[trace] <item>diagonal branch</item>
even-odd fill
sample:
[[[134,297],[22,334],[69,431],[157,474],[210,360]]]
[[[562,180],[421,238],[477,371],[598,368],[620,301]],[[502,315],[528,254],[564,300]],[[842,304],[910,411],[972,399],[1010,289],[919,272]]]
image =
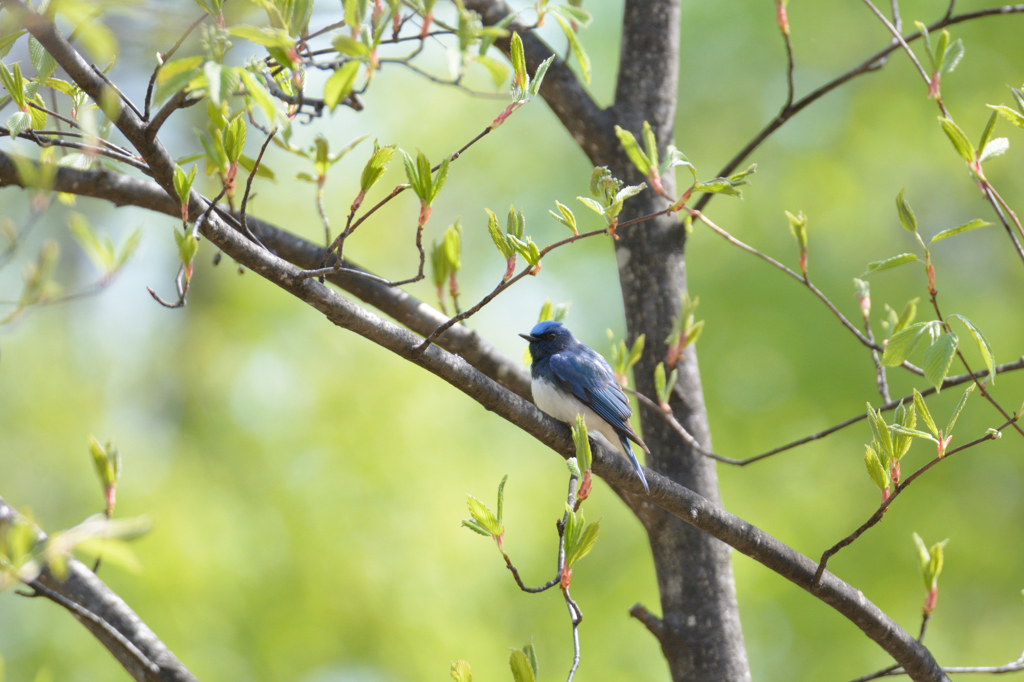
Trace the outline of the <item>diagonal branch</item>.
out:
[[[46,569],[29,585],[40,594],[69,610],[113,655],[135,680],[142,682],[198,682],[196,678],[124,602],[90,570],[72,557],[67,557],[68,577],[62,582],[57,580]],[[0,498],[0,530],[12,524],[19,516],[17,511]]]
[[[947,680],[928,650],[858,591],[828,572],[818,584],[812,584],[816,564],[807,557],[685,487],[653,471],[648,472],[651,493],[645,495],[629,464],[606,446],[595,448],[594,471],[616,488],[648,500],[681,519],[746,554],[806,590],[844,615],[889,653],[916,680]],[[539,411],[535,406],[492,381],[460,358],[434,345],[415,356],[421,338],[358,306],[315,280],[303,279],[298,268],[245,238],[215,214],[201,226],[203,235],[239,263],[313,307],[338,326],[354,332],[443,379],[473,399],[566,457],[575,456],[575,447],[567,427]],[[10,10],[89,96],[99,101],[104,86],[82,58],[48,20],[32,11],[23,0],[2,0],[2,6]],[[129,110],[122,110],[115,124],[154,171],[154,179],[169,193],[173,192],[174,162],[159,140],[146,137],[144,123]],[[190,197],[190,210],[204,209],[207,201],[194,190]]]
[[[152,180],[136,178],[103,169],[83,170],[62,167],[57,170],[53,190],[104,200],[118,206],[135,206],[177,218],[181,215],[177,202]],[[348,273],[366,271],[350,261],[344,261],[343,270],[326,276],[329,281],[366,303],[371,305],[418,334],[426,337],[449,319],[433,307],[400,289],[383,285],[371,279]],[[447,351],[459,355],[487,376],[525,399],[530,397],[530,380],[521,363],[509,358],[476,333],[461,325],[455,325],[440,335],[436,342]],[[252,216],[247,216],[247,224],[264,245],[279,256],[303,269],[316,268],[322,260],[326,251],[320,246]],[[0,186],[24,186],[11,155],[0,151]],[[193,211],[190,218],[198,219],[202,211]]]

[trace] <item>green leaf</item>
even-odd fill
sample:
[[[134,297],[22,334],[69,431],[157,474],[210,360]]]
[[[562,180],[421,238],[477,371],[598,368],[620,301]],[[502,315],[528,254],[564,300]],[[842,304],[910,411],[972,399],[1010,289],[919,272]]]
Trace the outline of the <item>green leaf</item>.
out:
[[[952,314],[949,319],[955,319],[961,322],[968,330],[975,341],[983,357],[986,367],[989,372],[990,382],[994,384],[996,375],[995,370],[995,362],[993,350],[990,344],[978,328],[970,321],[966,318],[957,314]]]
[[[961,397],[946,427],[943,431],[943,435],[947,437],[951,435],[956,422],[970,395],[978,385],[972,382],[967,387]]]
[[[200,68],[203,63],[203,56],[193,56],[172,60],[162,65],[158,71],[154,98],[154,102],[160,102],[188,85],[200,72]]]
[[[586,526],[572,545],[571,547],[567,546],[565,562],[566,567],[570,568],[587,555],[592,549],[598,537],[600,520]],[[579,523],[581,527],[584,521],[582,512],[581,510]]]
[[[531,81],[528,89],[528,93],[531,98],[538,94],[541,87],[547,71],[554,59],[554,54],[543,61],[538,67],[535,72],[533,80]]]
[[[912,535],[918,554],[919,566],[922,576],[925,580],[925,587],[929,592],[931,588],[931,582],[927,575],[931,557],[928,549],[924,542],[915,531]]]
[[[979,164],[987,160],[987,159],[1002,155],[1009,149],[1009,140],[1006,138],[996,138],[989,141],[982,149],[979,159]]]
[[[894,334],[886,345],[882,361],[884,365],[892,367],[900,365],[907,359],[916,347],[929,324],[926,321],[907,326]]]
[[[499,525],[502,523],[503,513],[503,502],[504,488],[507,481],[508,475],[506,474],[499,483],[497,497],[497,521]]]
[[[939,122],[956,150],[967,163],[973,163],[975,160],[975,151],[971,143],[961,129],[950,119],[946,117],[939,117]]]
[[[433,202],[439,194],[446,180],[450,165],[450,158],[445,158],[441,163],[435,176],[432,183],[429,195],[429,199],[428,203],[433,203]]]
[[[729,196],[742,197],[742,192],[726,179],[722,178],[716,178],[710,180],[698,182],[694,186],[694,190],[707,193],[715,193],[724,194]]]
[[[461,262],[460,258],[461,250],[461,226],[458,219],[456,222],[447,228],[444,234],[442,242],[442,248],[449,272],[453,274],[457,272],[461,267]]]
[[[587,432],[585,419],[583,415],[577,414],[575,426],[571,428],[576,450],[576,458],[580,465],[584,472],[592,467],[592,453]]]
[[[958,339],[955,333],[950,332],[942,335],[925,350],[923,358],[923,368],[925,376],[937,391],[941,390],[941,385],[947,374],[958,344]]]
[[[1024,116],[1015,110],[1004,105],[986,105],[990,108],[994,109],[996,112],[1014,125],[1020,128],[1024,128]]]
[[[179,242],[179,257],[183,265],[187,267],[191,264],[198,250],[198,242],[195,236],[189,233]]]
[[[196,171],[196,166],[193,166],[188,176],[180,166],[176,166],[174,173],[174,183],[175,189],[181,204],[187,205],[192,183],[194,179]]]
[[[896,204],[901,225],[908,231],[913,233],[917,231],[918,226],[916,217],[911,207],[904,197],[905,189],[901,189],[896,198]]]
[[[958,66],[964,55],[964,46],[962,40],[958,39],[952,43],[946,51],[942,71],[946,73],[952,73]]]
[[[651,175],[652,169],[656,169],[657,167],[640,148],[633,134],[627,130],[615,125],[614,130],[620,142],[628,157],[642,174],[646,177]]]
[[[556,205],[559,211],[559,215],[549,209],[549,213],[558,221],[570,229],[574,234],[578,234],[578,231],[576,219],[572,211],[566,206],[556,200]]]
[[[525,91],[528,84],[528,76],[526,70],[525,54],[520,36],[517,32],[513,32],[510,44],[510,51],[511,59],[514,71],[513,80],[513,93]]]
[[[265,158],[260,164],[257,169],[254,159],[242,153],[238,160],[238,165],[251,173],[255,168],[256,176],[276,182],[276,177],[274,173],[267,164]]]
[[[112,273],[115,262],[114,246],[107,237],[100,238],[93,230],[85,216],[73,212],[69,217],[69,227],[74,237],[98,269],[105,274]]]
[[[991,138],[998,115],[997,111],[993,111],[986,125],[978,145],[978,149],[985,150],[989,140]]]
[[[452,678],[457,682],[472,682],[472,673],[470,664],[467,661],[459,659],[461,660],[451,662],[451,666],[450,673]]]
[[[472,519],[462,519],[461,526],[465,527],[483,536],[492,537],[491,533],[474,520]]]
[[[32,121],[31,116],[27,113],[18,111],[11,115],[6,121],[5,125],[8,129],[11,137],[15,137],[26,130],[31,128]]]
[[[269,120],[273,120],[277,113],[276,105],[265,87],[258,80],[254,74],[244,69],[239,69],[238,74],[245,87],[247,96],[253,100],[264,112],[264,113]]]
[[[539,675],[539,665],[535,648],[531,639],[522,649],[524,653],[525,653],[530,664],[531,669],[535,677]]]
[[[590,60],[580,41],[578,36],[568,21],[559,14],[554,15],[560,25],[579,64],[584,82],[589,85],[591,81],[591,67]]]
[[[503,257],[507,259],[513,255],[514,251],[500,230],[498,221],[495,214],[489,209],[484,208],[488,215],[488,231],[494,243]]]
[[[432,243],[429,258],[431,266],[432,282],[439,291],[446,281],[450,273],[447,260],[445,256],[443,245],[438,244],[436,240]]]
[[[471,495],[468,495],[468,506],[472,517],[483,528],[493,535],[499,536],[503,533],[503,529],[489,508],[482,502]]]
[[[935,55],[932,48],[929,32],[926,26],[921,21],[914,21],[915,25],[918,29],[921,32],[926,51],[932,70],[935,70]]]
[[[889,487],[890,483],[890,479],[888,471],[883,467],[875,450],[870,446],[866,445],[865,460],[865,464],[871,479],[879,489],[883,491]]]
[[[508,76],[509,70],[500,60],[487,56],[476,56],[475,60],[487,69],[496,87],[501,85]]]
[[[248,25],[239,24],[228,28],[228,34],[239,37],[259,45],[286,49],[292,47],[296,41],[284,30],[280,28],[264,28]]]
[[[55,60],[32,35],[29,40],[29,48],[30,58],[34,68],[40,81],[44,81],[50,77],[57,68],[57,64]]]
[[[521,650],[516,649],[511,651],[510,660],[510,666],[514,680],[514,682],[536,682],[536,678],[532,670],[528,656]]]
[[[789,223],[789,228],[800,249],[805,249],[808,243],[806,227],[807,225],[807,218],[801,210],[796,216],[788,211],[784,211]]]
[[[915,388],[913,391],[915,408],[917,412],[933,435],[937,438],[939,434],[934,421],[920,392]]]
[[[919,260],[915,254],[909,253],[904,253],[882,261],[872,262],[868,264],[868,269],[858,277],[862,279],[868,275],[893,268],[909,262],[914,262]]]
[[[349,27],[358,31],[364,19],[366,7],[366,0],[343,0],[345,22]]]
[[[955,227],[945,230],[937,234],[932,238],[930,243],[934,243],[941,240],[957,234],[982,227],[992,224],[980,219],[976,219]]]
[[[909,300],[892,330],[892,334],[898,333],[912,324],[917,314],[917,305],[920,298],[916,298]]]
[[[371,48],[361,41],[349,36],[340,34],[332,37],[332,45],[339,53],[358,58],[369,57],[372,53]]]
[[[245,120],[240,116],[236,116],[228,125],[224,134],[224,146],[225,152],[229,160],[233,162],[237,162],[241,156],[244,148],[246,137],[246,127]]]
[[[363,170],[360,179],[360,185],[361,191],[365,193],[368,190],[380,179],[385,172],[388,164],[394,157],[396,150],[396,145],[393,144],[382,147],[378,147],[376,141],[374,151]]]
[[[938,441],[929,434],[919,430],[905,427],[899,424],[894,424],[889,426],[890,432],[901,436],[922,438],[937,443]],[[902,448],[897,450],[898,455]],[[905,454],[906,450],[903,450],[903,454]]]
[[[325,103],[331,111],[352,92],[358,72],[360,61],[349,61],[336,70],[326,83],[324,87],[324,99]]]
[[[868,419],[872,432],[875,446],[878,451],[878,455],[886,466],[887,464],[895,459],[895,450],[893,446],[892,439],[888,427],[885,422],[880,410],[874,410],[869,402],[868,406]]]

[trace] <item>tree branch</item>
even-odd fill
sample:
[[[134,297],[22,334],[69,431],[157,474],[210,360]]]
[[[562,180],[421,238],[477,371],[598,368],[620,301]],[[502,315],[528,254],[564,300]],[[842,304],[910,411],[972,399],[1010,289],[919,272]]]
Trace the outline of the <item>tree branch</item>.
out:
[[[604,445],[595,448],[594,471],[614,486],[652,502],[681,519],[732,546],[818,597],[848,618],[891,655],[916,680],[947,680],[929,651],[859,592],[828,572],[816,586],[812,584],[816,564],[807,557],[685,487],[649,470],[650,495],[646,495],[628,463]],[[302,279],[300,269],[251,242],[215,214],[201,226],[203,235],[235,260],[321,312],[330,322],[356,333],[438,376],[498,415],[511,422],[567,458],[576,454],[569,428],[546,415],[530,403],[493,382],[462,359],[434,346],[413,358],[420,338],[356,305],[315,280]],[[23,0],[3,0],[2,5],[10,10],[88,95],[99,102],[103,85],[82,58],[48,20],[32,11]],[[154,171],[154,179],[169,193],[173,192],[174,162],[158,139],[148,139],[143,122],[127,108],[117,117],[116,125]],[[204,199],[194,190],[190,198],[190,209],[204,207]]]
[[[199,682],[196,678],[124,602],[85,566],[72,557],[67,557],[68,576],[63,582],[59,581],[47,570],[43,570],[39,577],[29,585],[39,593],[66,608],[106,647],[135,680],[142,682]],[[19,516],[17,511],[0,498],[0,531],[5,531]],[[45,535],[40,533],[39,541],[45,541]]]

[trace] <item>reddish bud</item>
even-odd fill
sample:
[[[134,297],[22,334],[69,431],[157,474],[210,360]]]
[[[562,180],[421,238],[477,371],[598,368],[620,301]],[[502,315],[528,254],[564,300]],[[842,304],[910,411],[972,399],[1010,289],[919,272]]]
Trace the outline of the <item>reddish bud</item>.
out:
[[[190,281],[193,273],[193,263],[189,263],[185,268],[185,278],[186,282]]]
[[[937,585],[930,590],[930,591],[923,606],[923,610],[924,614],[931,614],[934,609],[936,605],[937,595]]]
[[[531,268],[529,272],[530,276],[534,276],[538,275],[541,269],[541,263],[538,262],[538,263]]]
[[[619,238],[616,233],[616,230],[618,226],[618,219],[616,216],[606,230],[608,234],[612,236],[615,241],[618,241]]]
[[[503,277],[503,281],[507,281],[509,279],[513,276],[517,260],[517,254],[513,253],[513,255],[507,259],[507,266],[506,271]]]
[[[939,443],[937,445],[937,455],[940,459],[945,456],[945,452],[953,436],[951,435],[939,439]]]
[[[681,352],[680,343],[669,348],[665,361],[666,367],[671,368],[675,367],[679,359]]]
[[[452,272],[449,277],[449,292],[453,300],[457,299],[459,295],[459,291],[457,283],[456,274]]]
[[[928,90],[928,99],[938,100],[941,96],[940,91],[941,75],[938,71],[932,72],[932,74]]]
[[[777,16],[777,20],[780,30],[784,36],[788,36],[790,34],[790,30],[789,26],[785,0],[776,0]]]
[[[430,10],[425,17],[423,25],[421,30],[420,37],[421,39],[425,39],[427,37],[433,18],[433,14]]]
[[[890,496],[890,489],[891,488],[887,487],[886,488],[882,490],[881,497],[881,502],[884,503],[887,501]]]
[[[665,192],[660,176],[656,171],[652,171],[651,175],[648,178],[650,182],[653,189],[658,195],[665,196]]]
[[[518,103],[514,102],[508,105],[492,122],[488,128],[492,130],[502,125],[507,118],[518,108]]]
[[[365,192],[361,190],[353,202],[350,208],[350,212],[354,213],[358,210],[362,203],[365,197]]]
[[[432,210],[431,205],[421,201],[421,208],[419,216],[419,227],[422,228],[430,218]]]
[[[112,513],[116,504],[116,483],[110,483],[105,486],[106,506],[105,514],[109,517]]]
[[[571,569],[565,568],[567,569],[563,569],[560,580],[561,589],[566,590],[569,588],[571,580],[572,573]]]
[[[807,278],[808,254],[807,248],[802,248],[800,254],[799,261],[799,266],[803,275],[805,279]]]
[[[900,482],[900,465],[897,460],[893,465],[891,471],[891,476],[892,484],[894,488],[898,486]]]
[[[582,502],[588,498],[592,491],[592,473],[591,469],[587,469],[583,473],[577,497],[577,508]]]
[[[928,288],[930,294],[934,296],[937,292],[935,281],[935,272],[934,267],[930,262],[927,266]]]

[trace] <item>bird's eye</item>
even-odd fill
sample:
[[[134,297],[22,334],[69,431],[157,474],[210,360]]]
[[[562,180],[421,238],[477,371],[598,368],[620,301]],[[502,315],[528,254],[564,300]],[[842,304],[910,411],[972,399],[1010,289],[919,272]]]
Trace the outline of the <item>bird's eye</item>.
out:
[[[557,336],[555,332],[550,332],[544,336],[550,340],[554,340]]]

